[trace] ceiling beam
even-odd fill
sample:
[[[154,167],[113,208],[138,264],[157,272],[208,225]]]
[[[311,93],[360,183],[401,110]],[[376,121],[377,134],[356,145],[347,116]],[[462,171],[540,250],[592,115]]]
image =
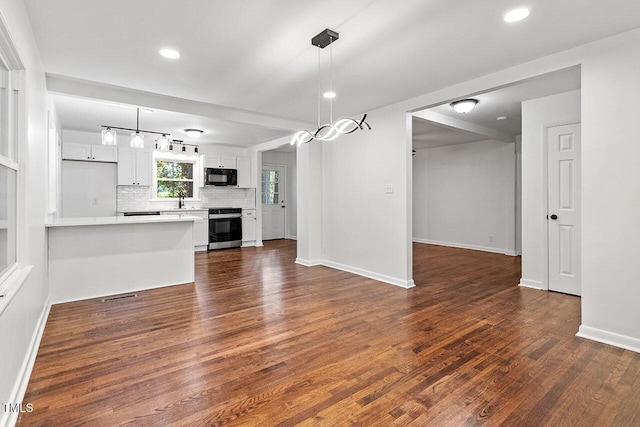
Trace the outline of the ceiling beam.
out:
[[[489,138],[495,140],[507,143],[511,143],[515,142],[516,137],[504,132],[480,125],[472,123],[459,119],[445,115],[429,110],[423,110],[412,113],[413,116],[427,121],[437,123],[449,128],[460,129],[478,134]]]
[[[48,92],[126,104],[207,117],[227,121],[261,126],[269,128],[283,129],[292,131],[314,127],[313,124],[262,113],[245,110],[213,104],[122,87],[47,73],[46,78]]]

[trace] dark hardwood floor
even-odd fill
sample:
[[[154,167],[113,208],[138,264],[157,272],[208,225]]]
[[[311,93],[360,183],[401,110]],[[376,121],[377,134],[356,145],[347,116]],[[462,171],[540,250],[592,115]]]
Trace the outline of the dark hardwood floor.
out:
[[[52,308],[24,402],[33,404],[35,412],[21,414],[19,426],[121,425],[163,426],[174,425],[299,425],[536,426],[640,426],[640,354],[574,337],[580,318],[580,299],[572,296],[519,288],[519,258],[495,254],[418,244],[414,246],[416,288],[407,290],[325,267],[306,268],[295,264],[295,241],[271,241],[263,247],[220,251],[196,255],[196,283],[142,292],[135,298],[108,303],[92,300],[56,305]]]

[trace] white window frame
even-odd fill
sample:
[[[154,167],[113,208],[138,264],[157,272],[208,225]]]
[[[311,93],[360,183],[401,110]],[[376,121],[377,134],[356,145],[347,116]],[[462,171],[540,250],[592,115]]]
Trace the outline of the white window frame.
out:
[[[157,161],[165,161],[185,163],[193,163],[193,197],[185,198],[186,201],[200,201],[201,173],[197,172],[200,170],[200,157],[196,155],[179,154],[166,152],[154,151],[153,172],[153,182],[151,198],[152,201],[177,201],[179,198],[158,198],[157,195],[158,188],[157,165]]]
[[[15,187],[15,219],[12,225],[15,229],[15,261],[0,277],[0,315],[5,310],[26,280],[33,267],[24,263],[26,255],[23,243],[26,235],[26,228],[24,210],[25,199],[30,195],[26,194],[25,178],[21,166],[23,155],[26,150],[26,120],[27,116],[25,78],[24,66],[7,29],[6,23],[0,16],[0,61],[5,69],[9,70],[7,88],[10,92],[7,104],[7,133],[9,144],[7,156],[0,154],[0,164],[9,169],[15,171],[16,180]]]

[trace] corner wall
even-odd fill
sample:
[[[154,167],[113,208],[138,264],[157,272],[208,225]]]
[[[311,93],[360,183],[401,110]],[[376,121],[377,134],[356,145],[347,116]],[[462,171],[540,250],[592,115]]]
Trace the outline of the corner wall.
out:
[[[541,289],[548,290],[548,250],[547,209],[547,131],[548,127],[580,122],[580,90],[576,90],[523,102],[522,107],[522,267],[521,285]]]
[[[49,99],[46,91],[44,74],[23,1],[0,0],[0,12],[25,67],[25,88],[27,112],[26,128],[19,138],[20,168],[18,178],[18,235],[19,241],[18,262],[33,266],[31,272],[15,297],[0,316],[0,331],[4,332],[0,351],[0,403],[21,403],[27,385],[49,308],[46,272],[46,234],[44,225],[47,212],[48,184],[43,177],[47,176],[48,105]],[[7,412],[0,405],[0,426],[14,424],[18,414]]]
[[[640,48],[640,33],[635,30],[624,42],[600,51],[582,63],[582,114],[583,118],[582,137],[582,274],[582,324],[578,335],[640,352],[640,264],[638,260],[640,236],[640,169],[637,164],[640,157],[640,121],[638,117],[637,101],[640,97]]]

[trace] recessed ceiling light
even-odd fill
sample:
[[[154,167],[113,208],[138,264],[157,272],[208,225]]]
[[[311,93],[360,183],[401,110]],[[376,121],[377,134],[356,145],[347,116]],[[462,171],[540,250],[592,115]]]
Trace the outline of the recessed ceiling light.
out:
[[[509,117],[506,116],[500,116],[495,119],[499,121],[505,120]]]
[[[148,114],[152,114],[154,111],[151,109],[145,108],[144,107],[141,111]]]
[[[191,138],[193,138],[195,139],[200,137],[203,133],[203,131],[198,129],[184,129],[185,133]]]
[[[459,113],[463,113],[463,114],[471,111],[478,104],[478,100],[474,99],[465,99],[457,101],[451,103],[450,105],[455,111]]]
[[[160,55],[164,57],[172,59],[176,59],[180,57],[180,55],[178,51],[172,49],[164,48],[159,51]]]
[[[510,23],[517,22],[522,20],[529,16],[530,12],[529,9],[525,8],[518,8],[520,9],[515,9],[507,13],[504,17],[504,21]]]
[[[333,91],[327,91],[323,93],[323,97],[328,99],[332,99],[336,97],[336,93]]]

